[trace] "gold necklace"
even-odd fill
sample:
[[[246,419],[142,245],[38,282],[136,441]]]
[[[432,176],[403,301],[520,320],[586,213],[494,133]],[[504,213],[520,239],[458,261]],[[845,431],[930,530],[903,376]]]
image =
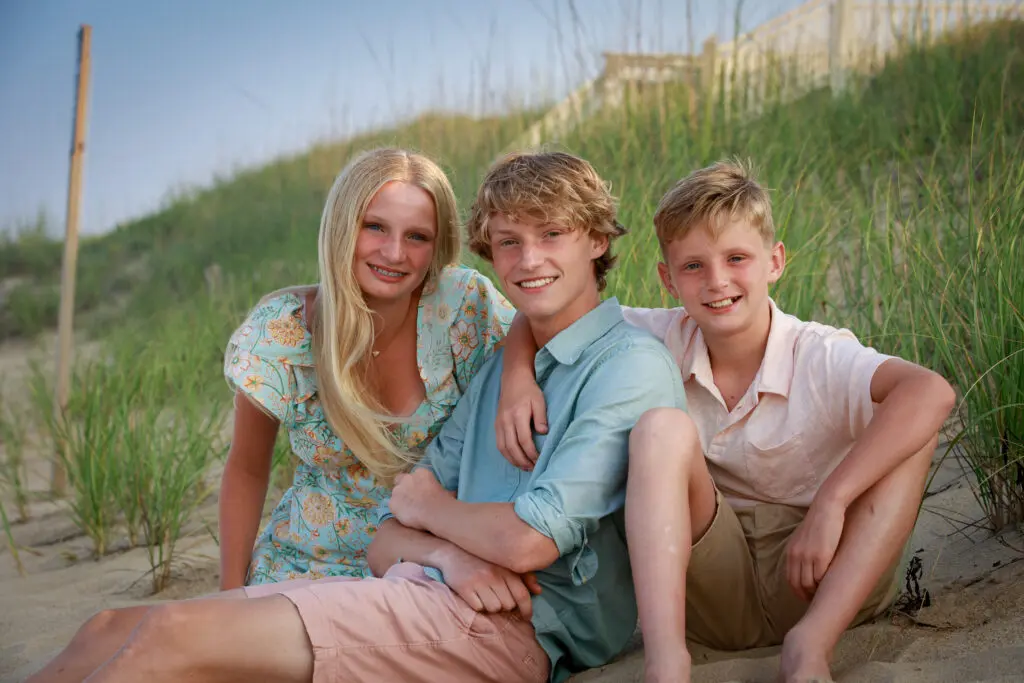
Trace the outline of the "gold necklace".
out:
[[[380,355],[383,350],[388,350],[401,334],[402,329],[408,320],[410,311],[412,310],[412,306],[406,311],[405,316],[399,326],[398,332],[388,343],[383,349],[371,349],[371,356],[374,360]]]

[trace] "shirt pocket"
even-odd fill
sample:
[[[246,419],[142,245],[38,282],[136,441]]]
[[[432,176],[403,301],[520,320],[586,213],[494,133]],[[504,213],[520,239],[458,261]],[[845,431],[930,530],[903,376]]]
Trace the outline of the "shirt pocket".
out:
[[[798,434],[783,438],[776,435],[769,435],[759,440],[750,439],[744,443],[744,458],[751,488],[767,498],[784,501],[804,492],[815,484],[816,474],[811,457],[804,446],[802,435]]]

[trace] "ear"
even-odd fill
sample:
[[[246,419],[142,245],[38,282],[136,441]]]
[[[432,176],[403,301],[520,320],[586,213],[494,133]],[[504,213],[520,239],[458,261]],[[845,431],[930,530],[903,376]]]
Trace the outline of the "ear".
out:
[[[591,246],[590,260],[596,260],[606,253],[610,245],[609,236],[607,235],[595,232],[590,234]]]
[[[668,265],[662,261],[657,264],[657,269],[659,277],[663,285],[673,298],[678,299],[680,298],[677,290],[672,280]]]
[[[785,268],[786,260],[785,246],[781,241],[777,241],[771,248],[770,259],[770,269],[768,275],[768,283],[774,283],[779,280]]]

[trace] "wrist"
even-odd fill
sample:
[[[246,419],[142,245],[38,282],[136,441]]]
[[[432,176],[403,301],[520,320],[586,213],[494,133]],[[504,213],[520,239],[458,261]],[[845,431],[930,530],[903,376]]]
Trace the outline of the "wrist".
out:
[[[426,559],[428,564],[438,569],[443,573],[448,573],[451,566],[457,561],[459,556],[463,551],[455,545],[441,539],[439,545],[431,551]]]
[[[429,508],[426,510],[422,520],[422,526],[424,530],[440,538],[445,538],[444,529],[444,519],[450,515],[452,506],[458,503],[456,499],[446,494],[439,494],[431,500]]]
[[[812,501],[810,508],[817,513],[844,514],[853,501],[851,497],[839,487],[835,486],[828,486],[827,481],[817,493]]]

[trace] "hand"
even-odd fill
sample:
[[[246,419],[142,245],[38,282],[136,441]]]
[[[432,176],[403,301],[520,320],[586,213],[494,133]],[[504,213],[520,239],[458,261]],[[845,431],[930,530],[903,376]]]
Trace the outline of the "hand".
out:
[[[808,602],[812,600],[818,586],[828,569],[835,555],[843,532],[845,521],[845,508],[837,505],[812,503],[808,513],[791,537],[787,545],[786,567],[789,584],[798,597]]]
[[[542,589],[533,572],[520,575],[505,568],[488,562],[460,549],[454,549],[440,567],[446,584],[476,611],[494,613],[518,609],[523,618],[529,620],[532,616],[531,594],[538,595]]]
[[[420,467],[408,474],[402,473],[397,476],[390,500],[390,510],[397,520],[406,527],[426,531],[426,520],[439,502],[452,498],[452,494],[444,489],[430,470]]]
[[[532,375],[525,373],[505,373],[502,378],[497,415],[495,422],[496,443],[499,450],[506,459],[515,466],[531,472],[539,456],[534,443],[531,423],[536,426],[537,433],[547,434],[546,408],[544,396]]]

